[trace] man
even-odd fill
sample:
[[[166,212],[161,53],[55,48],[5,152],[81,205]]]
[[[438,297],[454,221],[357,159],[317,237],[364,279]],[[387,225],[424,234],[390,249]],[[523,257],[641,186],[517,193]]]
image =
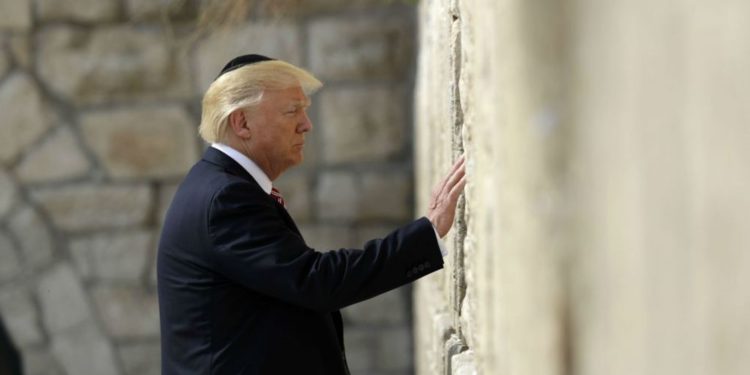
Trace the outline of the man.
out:
[[[465,183],[463,161],[459,160],[449,175],[435,190],[428,215],[396,230],[384,238],[367,242],[363,248],[321,252],[309,248],[284,206],[280,195],[272,186],[272,182],[289,168],[302,162],[305,134],[313,128],[306,111],[310,103],[309,96],[322,84],[306,71],[285,62],[258,55],[245,55],[230,61],[204,95],[200,135],[211,145],[182,182],[166,215],[158,253],[158,289],[160,306],[163,374],[348,374],[339,309],[391,290],[441,268],[443,263],[439,238],[448,232],[453,223],[456,203]]]

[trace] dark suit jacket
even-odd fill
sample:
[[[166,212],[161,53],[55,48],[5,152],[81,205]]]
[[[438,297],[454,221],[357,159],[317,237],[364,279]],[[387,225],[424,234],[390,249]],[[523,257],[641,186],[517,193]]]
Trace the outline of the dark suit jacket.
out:
[[[160,310],[163,375],[214,374],[348,374],[344,351],[341,315],[338,309],[383,293],[441,268],[444,263],[430,221],[423,218],[396,230],[384,238],[367,242],[362,250],[348,249],[319,253],[308,247],[288,212],[267,194],[239,164],[220,151],[209,147],[202,158],[191,170],[177,191],[166,216],[158,251],[158,287]]]

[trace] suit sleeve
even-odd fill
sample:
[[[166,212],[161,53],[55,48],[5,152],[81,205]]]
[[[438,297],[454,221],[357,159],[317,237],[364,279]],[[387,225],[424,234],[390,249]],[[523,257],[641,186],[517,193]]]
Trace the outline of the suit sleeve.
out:
[[[431,223],[424,217],[392,232],[384,238],[368,241],[362,249],[343,249],[326,252],[317,252],[307,246],[302,237],[286,225],[271,200],[253,193],[245,184],[235,183],[227,186],[214,196],[208,219],[208,230],[211,246],[209,253],[211,263],[217,272],[254,291],[303,307],[318,311],[333,311],[388,291],[442,268],[443,260]]]

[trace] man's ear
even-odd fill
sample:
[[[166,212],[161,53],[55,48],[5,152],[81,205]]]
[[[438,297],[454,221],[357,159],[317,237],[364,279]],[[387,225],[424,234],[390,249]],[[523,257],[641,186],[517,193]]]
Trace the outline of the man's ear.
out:
[[[246,139],[250,137],[250,131],[244,111],[241,109],[236,109],[235,111],[231,112],[228,119],[228,123],[232,133],[241,138]]]

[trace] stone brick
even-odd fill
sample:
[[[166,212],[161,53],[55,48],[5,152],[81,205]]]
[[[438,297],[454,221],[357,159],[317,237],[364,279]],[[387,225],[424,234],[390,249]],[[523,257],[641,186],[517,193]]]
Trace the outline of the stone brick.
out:
[[[324,252],[332,250],[336,250],[341,248],[356,247],[352,240],[350,226],[342,224],[341,225],[329,224],[302,224],[299,228],[308,246],[320,252]]]
[[[167,211],[178,188],[180,184],[176,183],[168,183],[159,187],[159,195],[158,222],[160,227],[164,221]]]
[[[332,81],[339,80],[399,80],[405,78],[412,62],[413,34],[410,18],[406,17],[375,17],[369,15],[356,18],[330,17],[317,20],[312,23],[309,30],[310,70],[324,80]]]
[[[27,206],[16,213],[9,219],[9,227],[19,242],[21,249],[22,258],[26,267],[30,267],[35,269],[46,265],[53,259],[54,251],[51,232],[47,225],[33,208]]]
[[[68,26],[53,26],[41,30],[37,36],[38,46],[38,71],[41,77],[54,93],[77,104],[86,104],[126,100],[150,101],[162,98],[182,98],[188,96],[190,92],[186,60],[177,58],[179,52],[171,49],[165,37],[157,28],[136,28],[121,26],[109,26],[90,30]]]
[[[91,164],[83,153],[70,130],[66,128],[60,127],[53,136],[46,140],[22,159],[16,168],[15,172],[21,182],[26,183],[52,182],[83,177],[91,168]]]
[[[360,196],[357,184],[356,178],[353,174],[345,172],[325,172],[320,175],[317,190],[317,211],[321,219],[342,219],[351,220],[356,218],[358,214],[358,204]]]
[[[128,344],[121,345],[117,350],[119,357],[124,369],[124,375],[161,375],[161,350],[159,342],[151,342]]]
[[[8,29],[20,31],[25,31],[31,28],[32,24],[31,5],[31,0],[9,0],[0,2],[0,29]]]
[[[308,177],[303,173],[289,173],[282,175],[278,180],[274,181],[274,185],[283,195],[289,212],[298,224],[304,222],[311,218],[310,202],[312,193],[311,185]]]
[[[31,70],[32,56],[32,46],[30,34],[24,33],[16,33],[8,36],[7,41],[9,50],[17,66],[27,70]]]
[[[9,70],[11,66],[11,62],[9,54],[3,49],[2,50],[2,45],[0,45],[0,79],[4,77]]]
[[[197,10],[196,5],[197,1],[183,0],[126,0],[125,5],[128,17],[134,20],[161,20],[165,17],[171,19],[178,18],[191,17],[195,15]]]
[[[379,369],[386,371],[401,371],[408,370],[412,364],[412,341],[410,333],[407,326],[383,329],[378,331],[377,340],[377,348],[378,346],[376,361]]]
[[[9,237],[4,233],[0,231],[0,282],[3,282],[11,280],[19,274],[21,269],[21,262],[17,250]]]
[[[46,346],[42,348],[32,348],[24,349],[21,353],[23,364],[24,375],[64,375],[64,374],[57,362]]]
[[[11,211],[13,207],[16,203],[17,195],[17,189],[10,175],[0,168],[0,219],[3,219]]]
[[[157,297],[155,293],[147,292],[141,287],[99,286],[93,290],[92,296],[99,312],[100,317],[109,335],[117,339],[150,338],[158,337],[159,331],[159,314]]]
[[[163,106],[158,108],[126,109],[99,111],[86,114],[82,117],[81,126],[84,139],[110,175],[116,178],[167,178],[184,175],[190,167],[198,158],[198,146],[196,140],[196,127],[192,126],[193,121],[184,108],[177,106]]]
[[[370,373],[376,366],[376,356],[375,351],[377,346],[376,338],[377,334],[374,330],[355,327],[345,327],[346,333],[344,336],[346,351],[347,361],[350,371],[354,374],[361,374]]]
[[[118,15],[118,9],[119,5],[117,0],[74,0],[70,1],[48,0],[34,0],[36,12],[41,21],[57,21],[62,20],[82,22],[92,22],[113,21]]]
[[[372,172],[362,173],[362,195],[360,213],[362,219],[379,219],[401,221],[407,221],[411,216],[411,197],[412,189],[411,178],[406,171],[397,171]]]
[[[342,313],[348,324],[379,326],[401,326],[406,327],[407,323],[407,314],[406,297],[401,289],[396,289],[373,298],[347,307],[342,312]]]
[[[451,375],[477,375],[478,373],[476,368],[476,364],[474,358],[473,351],[467,350],[451,357]]]
[[[100,185],[83,183],[54,189],[44,188],[32,192],[32,199],[38,203],[48,214],[57,227],[66,231],[75,231],[118,227],[135,226],[143,224],[151,213],[152,197],[151,191],[147,185]]]
[[[0,294],[0,314],[14,344],[21,348],[25,348],[42,343],[44,340],[44,336],[38,324],[38,313],[30,294],[25,290],[14,288]]]
[[[116,358],[111,345],[106,338],[91,321],[87,323],[67,332],[53,336],[52,343],[52,352],[67,374],[118,375],[121,373],[116,366]]]
[[[257,53],[284,60],[294,64],[301,64],[301,44],[298,34],[298,29],[292,24],[280,22],[267,23],[250,23],[230,29],[222,29],[210,35],[200,42],[194,52],[194,59],[197,70],[197,76],[199,91],[204,92],[216,77],[227,62],[236,56],[249,53]]]
[[[152,247],[154,246],[153,237],[151,231],[139,230],[138,231],[120,232],[112,234],[101,234],[76,238],[70,242],[70,251],[78,271],[84,279],[93,280],[130,282],[134,283],[140,280],[146,270]]]
[[[394,157],[403,151],[407,140],[408,128],[405,109],[409,105],[402,91],[384,88],[347,88],[326,89],[320,93],[320,129],[323,141],[323,161],[330,163],[346,163],[370,161],[380,161]]]
[[[314,1],[296,0],[258,0],[257,13],[263,17],[298,17],[309,16],[321,13],[327,12],[351,10],[362,10],[372,5],[381,5],[388,2],[381,0],[318,0]]]
[[[48,332],[54,335],[68,331],[87,322],[93,318],[85,292],[80,281],[70,265],[61,262],[41,276],[37,288],[37,293],[41,307],[43,321]]]
[[[8,163],[17,157],[19,153],[33,142],[50,127],[50,122],[45,113],[48,109],[44,108],[41,96],[36,86],[30,77],[23,73],[14,73],[4,81],[0,87],[0,111],[3,115],[3,124],[0,128],[0,162]]]

